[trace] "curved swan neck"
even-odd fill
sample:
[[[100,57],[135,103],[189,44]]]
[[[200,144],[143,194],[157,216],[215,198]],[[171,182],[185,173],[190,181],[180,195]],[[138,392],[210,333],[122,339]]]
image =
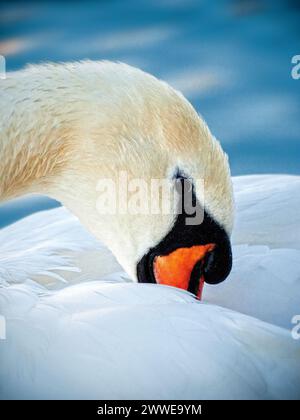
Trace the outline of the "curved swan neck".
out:
[[[0,126],[0,201],[5,201],[24,194],[33,193],[47,193],[47,189],[59,176],[64,169],[70,153],[70,129],[67,124],[49,118],[47,111],[40,106],[36,105],[31,101],[27,91],[22,90],[23,77],[16,77],[2,81],[0,87],[1,93],[0,105],[1,109]]]
[[[231,231],[233,217],[233,202],[229,166],[226,156],[204,122],[189,103],[181,95],[166,84],[143,72],[123,64],[100,62],[85,62],[35,66],[10,74],[0,84],[0,200],[5,200],[29,193],[42,193],[57,199],[79,217],[82,222],[94,231],[97,224],[97,235],[106,229],[96,210],[96,204],[99,197],[97,186],[100,179],[115,179],[119,171],[126,170],[132,179],[165,179],[179,167],[193,179],[205,179],[205,205],[218,222]],[[111,231],[116,224],[116,220],[107,227],[107,237],[111,237]],[[126,223],[120,222],[124,234],[130,224],[127,216]],[[160,227],[157,221],[158,230],[161,235]]]
[[[37,143],[36,139],[30,138],[26,138],[28,144],[17,144],[11,140],[1,147],[0,154],[1,159],[0,172],[0,200],[5,201],[16,197],[22,195],[30,193],[42,193],[45,188],[52,178],[56,176],[63,169],[64,163],[64,154],[63,150],[65,145],[58,146],[50,142],[43,145]],[[0,140],[3,144],[3,139]]]

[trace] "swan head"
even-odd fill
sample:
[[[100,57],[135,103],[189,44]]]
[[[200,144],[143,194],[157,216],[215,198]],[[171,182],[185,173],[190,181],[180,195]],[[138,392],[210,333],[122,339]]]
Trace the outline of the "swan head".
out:
[[[91,232],[109,247],[125,270],[137,281],[163,284],[183,288],[199,296],[204,282],[213,284],[224,280],[231,269],[231,255],[230,238],[233,222],[233,196],[229,166],[227,157],[203,120],[183,96],[167,84],[140,70],[121,63],[97,62],[83,62],[68,64],[35,66],[15,75],[11,84],[15,90],[19,83],[21,95],[32,98],[31,110],[19,97],[13,104],[15,117],[26,121],[34,115],[29,131],[28,152],[24,144],[24,131],[17,141],[16,133],[7,125],[8,137],[13,134],[15,151],[19,146],[25,161],[14,184],[19,185],[31,181],[32,186],[26,190],[45,193],[59,200],[76,215]],[[7,184],[11,183],[11,175],[7,174]]]
[[[104,189],[101,180],[98,186],[99,196],[98,201],[100,216],[107,220],[105,229],[101,228],[101,236],[106,230],[105,241],[123,266],[139,283],[156,283],[185,289],[201,298],[203,283],[216,284],[224,280],[231,270],[232,260],[230,238],[233,214],[232,193],[227,160],[215,139],[210,138],[212,150],[203,160],[210,159],[211,169],[206,166],[203,174],[201,150],[196,153],[192,149],[178,160],[179,153],[172,147],[162,152],[158,149],[144,154],[143,144],[137,153],[135,162],[130,158],[130,168],[120,170],[115,172],[119,176],[114,178],[113,196],[117,193],[117,198],[105,200],[114,210],[112,216],[107,216],[102,210],[103,197],[110,188],[109,184]],[[126,202],[120,203],[126,194]],[[123,210],[114,204],[123,205]],[[223,168],[220,167],[220,155]],[[224,173],[215,175],[219,171]]]
[[[165,83],[141,71],[128,66],[114,64],[111,68],[111,74],[105,84],[111,83],[110,97],[96,115],[95,103],[92,115],[93,120],[92,147],[89,153],[90,142],[86,142],[80,153],[79,171],[82,179],[77,182],[82,185],[80,195],[81,201],[77,213],[85,225],[109,247],[125,270],[138,282],[156,283],[183,288],[200,297],[204,281],[213,285],[224,280],[230,272],[232,263],[230,238],[233,222],[233,196],[229,165],[227,157],[203,120],[184,97]],[[90,209],[96,205],[96,212]]]

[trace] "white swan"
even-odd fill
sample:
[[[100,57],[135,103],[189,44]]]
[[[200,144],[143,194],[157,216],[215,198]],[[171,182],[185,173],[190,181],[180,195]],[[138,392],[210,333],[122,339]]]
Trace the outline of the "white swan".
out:
[[[231,267],[231,255],[229,238],[233,222],[233,209],[232,188],[227,158],[203,121],[183,96],[164,83],[141,71],[126,65],[107,62],[83,62],[74,64],[36,66],[9,75],[1,84],[0,199],[4,200],[28,193],[43,193],[59,200],[78,217],[84,226],[107,245],[131,277],[142,282],[157,282],[176,285],[200,294],[202,282],[192,280],[192,272],[197,255],[203,254],[203,271],[206,283],[217,283],[226,277]],[[129,181],[142,180],[148,187],[154,179],[165,180],[178,201],[170,203],[170,211],[161,213],[118,211],[114,214],[99,214],[98,203],[102,200],[98,182],[106,178],[112,181],[117,191],[122,190],[120,176],[124,171]],[[194,196],[199,206],[204,207],[205,215],[203,223],[191,226],[185,223],[185,214],[175,215],[179,199],[175,183],[187,177],[194,186]],[[170,263],[174,251],[181,253],[176,264]],[[204,183],[205,202],[197,181],[202,179]],[[166,262],[166,254],[171,256]],[[172,274],[172,283],[168,278]]]
[[[0,278],[4,287],[0,290],[0,308],[6,320],[7,339],[0,341],[0,392],[1,398],[288,398],[300,398],[300,345],[291,335],[291,318],[297,313],[299,298],[299,217],[295,210],[299,201],[299,179],[294,177],[243,177],[235,180],[238,213],[237,226],[233,236],[236,259],[233,271],[228,280],[217,287],[207,285],[204,290],[204,303],[195,300],[193,296],[185,291],[160,285],[132,283],[109,251],[86,233],[77,220],[62,208],[36,214],[2,230],[0,234]],[[94,192],[88,187],[96,178],[97,160],[103,163],[104,155],[87,152],[88,146],[81,150],[82,161],[65,160],[75,149],[64,149],[58,168],[54,165],[46,136],[46,155],[41,148],[36,164],[31,158],[32,171],[26,162],[31,150],[18,135],[21,126],[15,125],[6,126],[3,120],[4,129],[20,142],[14,153],[24,155],[23,165],[17,167],[12,164],[12,151],[6,143],[1,151],[6,154],[1,196],[10,197],[20,193],[34,191],[47,192],[58,198],[63,198],[72,211],[99,237],[101,229],[90,201],[86,214],[75,206]],[[183,172],[194,178],[202,173],[195,162],[205,165],[205,156],[211,161],[206,168],[208,193],[205,202],[215,221],[212,227],[223,234],[230,233],[232,222],[232,199],[228,168],[224,155],[205,127],[203,133],[209,137],[200,158],[194,155],[196,145],[190,125],[179,121],[178,129],[185,139],[192,151],[177,149]],[[136,275],[136,265],[147,250],[155,245],[155,238],[161,240],[170,227],[170,219],[140,218],[136,226],[123,218],[116,221],[116,232],[109,218],[105,220],[114,235],[109,236],[107,227],[103,238],[133,279]],[[144,162],[146,177],[152,177],[151,166],[161,176],[174,157],[158,155],[164,162],[161,168],[154,150],[136,138],[130,156],[134,160],[135,148],[144,149],[151,163]],[[18,73],[16,78],[34,85],[29,76],[43,74],[49,85],[62,66],[49,66]],[[282,258],[293,263],[293,268],[286,277],[278,278],[271,265]],[[94,64],[68,66],[60,88],[66,85],[66,77],[74,71],[82,66],[86,69],[93,68]],[[54,107],[43,114],[48,132],[54,135],[56,126],[47,126],[47,112],[58,112]],[[123,158],[114,150],[105,150],[112,162]],[[15,78],[7,82],[5,93],[15,92]],[[120,66],[131,74],[138,86],[140,72]],[[97,109],[90,109],[85,123],[92,124]],[[38,83],[35,104],[45,95]],[[32,127],[28,128],[28,140],[37,129],[33,118]],[[26,94],[20,102],[22,116],[26,109]],[[112,79],[116,65],[106,64],[110,70],[107,76]],[[294,207],[280,201],[281,194],[285,194]],[[186,102],[177,94],[172,93],[193,114]],[[94,169],[89,172],[85,166],[83,156]],[[85,83],[95,84],[95,79],[89,74]],[[265,206],[256,199],[258,194],[263,195]],[[136,124],[136,116],[128,115],[131,124]],[[287,235],[288,226],[293,226],[293,235]],[[7,115],[14,113],[15,99]],[[196,132],[203,123],[197,120]],[[134,166],[135,177],[141,169]],[[162,88],[170,89],[151,78]],[[177,108],[175,114],[178,121],[180,113]],[[121,244],[116,244],[119,231]],[[76,149],[83,140],[78,138]],[[79,178],[85,187],[78,186]],[[75,284],[66,286],[62,281]],[[42,118],[37,112],[33,117]],[[68,189],[76,179],[72,190]],[[258,237],[252,231],[261,232]],[[129,89],[121,83],[120,88]]]

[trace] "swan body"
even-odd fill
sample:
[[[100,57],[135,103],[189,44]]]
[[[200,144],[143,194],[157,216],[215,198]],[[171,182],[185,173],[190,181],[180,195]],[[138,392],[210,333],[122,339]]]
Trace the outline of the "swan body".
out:
[[[0,276],[2,287],[0,291],[0,309],[6,320],[7,339],[0,341],[0,394],[1,398],[187,399],[275,399],[300,398],[300,340],[292,339],[292,317],[299,312],[300,285],[299,244],[299,177],[278,175],[268,176],[238,176],[233,179],[237,210],[237,221],[233,234],[234,267],[227,281],[217,286],[205,285],[202,303],[198,301],[188,292],[168,286],[136,283],[125,273],[110,251],[91,236],[80,224],[76,217],[63,208],[36,213],[0,231]],[[285,270],[280,263],[284,258]],[[290,225],[294,231],[290,237]]]

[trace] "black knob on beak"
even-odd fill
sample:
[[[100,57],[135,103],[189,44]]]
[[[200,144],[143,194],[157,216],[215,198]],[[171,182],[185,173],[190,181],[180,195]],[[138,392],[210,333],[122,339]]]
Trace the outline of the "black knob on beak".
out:
[[[206,254],[203,263],[203,273],[205,282],[209,284],[217,284],[225,280],[229,274],[231,270],[232,266],[232,254],[230,242],[227,236],[224,231],[224,237],[221,243],[217,243],[214,249]]]

